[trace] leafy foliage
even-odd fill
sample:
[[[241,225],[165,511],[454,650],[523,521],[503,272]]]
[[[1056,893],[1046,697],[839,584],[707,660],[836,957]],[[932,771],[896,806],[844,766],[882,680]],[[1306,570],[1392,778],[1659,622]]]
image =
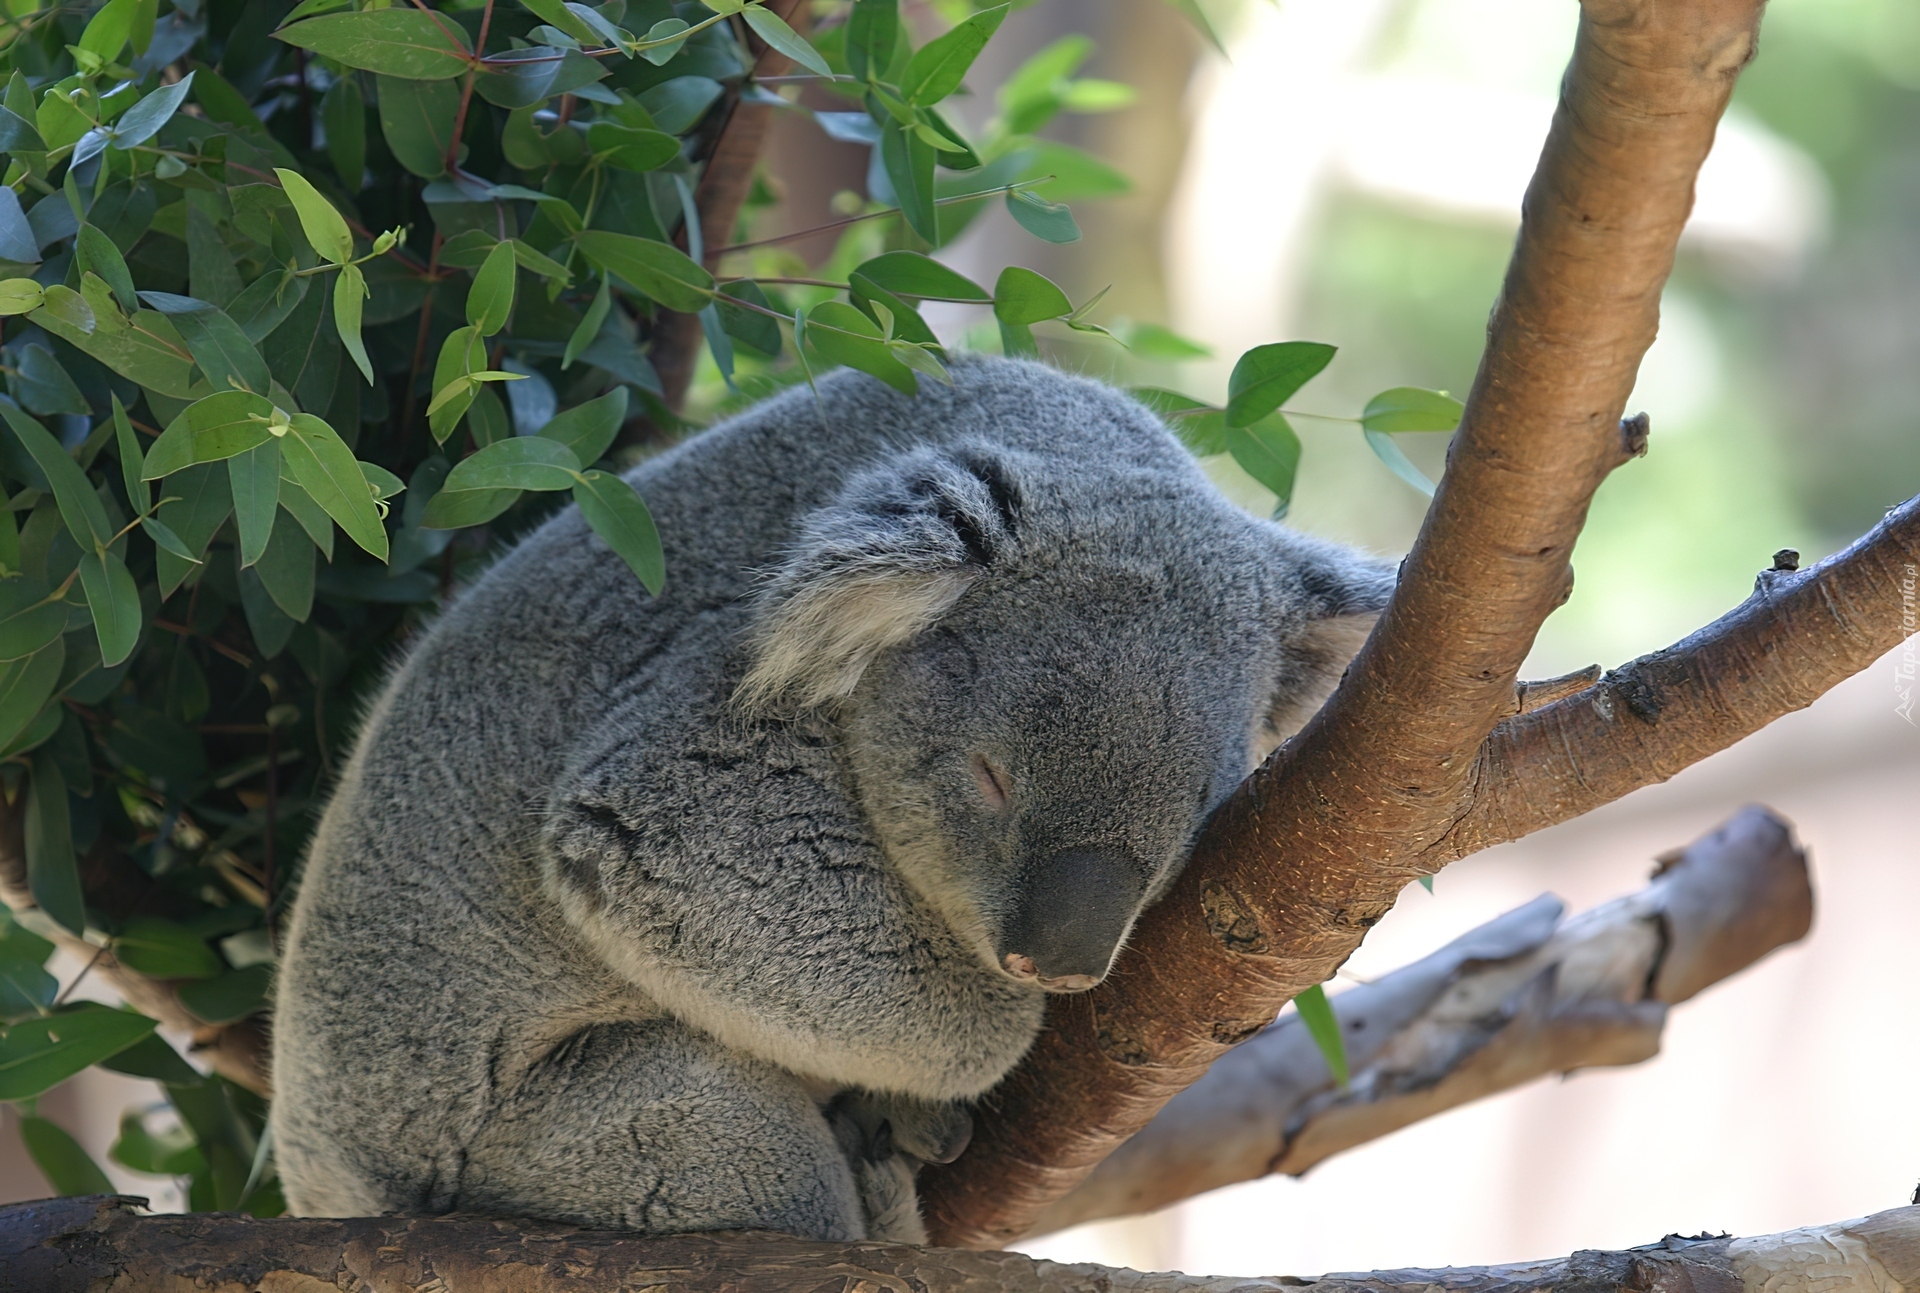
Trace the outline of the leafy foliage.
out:
[[[767,0],[450,0],[408,7],[372,0],[109,0],[0,18],[0,365],[7,383],[0,415],[0,781],[23,821],[32,909],[0,926],[0,1099],[21,1102],[27,1144],[56,1189],[101,1189],[102,1171],[65,1131],[29,1113],[36,1096],[92,1063],[160,1082],[168,1104],[128,1115],[111,1157],[127,1170],[185,1177],[193,1207],[278,1210],[260,1099],[191,1065],[136,1012],[62,998],[45,964],[61,934],[111,949],[126,968],[169,983],[188,1012],[215,1027],[262,1009],[291,875],[363,698],[396,648],[467,571],[568,500],[653,593],[672,579],[648,505],[617,470],[644,443],[682,430],[653,362],[691,314],[724,381],[749,362],[801,377],[846,364],[908,393],[947,379],[947,351],[919,311],[930,300],[991,310],[1008,353],[1038,353],[1041,327],[1108,336],[1057,284],[1009,265],[990,291],[929,256],[997,200],[1037,239],[1065,243],[1081,236],[1067,202],[1125,191],[1126,180],[1101,161],[1038,134],[1061,112],[1109,111],[1131,101],[1126,86],[1077,76],[1091,44],[1072,35],[1036,53],[1000,90],[994,122],[971,140],[943,113],[1009,9],[973,5],[917,49],[894,0],[848,0],[805,37]],[[794,273],[778,255],[717,257],[703,246],[697,180],[736,104],[782,92],[750,74],[765,47],[846,101],[847,111],[810,112],[830,135],[872,148],[871,198],[823,279]],[[1332,358],[1331,348],[1290,342],[1249,352],[1224,410],[1166,392],[1145,392],[1201,453],[1229,453],[1286,504],[1300,450],[1279,406]],[[1376,399],[1363,420],[1368,436],[1453,425],[1433,396],[1398,390]],[[1128,330],[1145,353],[1181,358],[1199,349],[1161,327]]]

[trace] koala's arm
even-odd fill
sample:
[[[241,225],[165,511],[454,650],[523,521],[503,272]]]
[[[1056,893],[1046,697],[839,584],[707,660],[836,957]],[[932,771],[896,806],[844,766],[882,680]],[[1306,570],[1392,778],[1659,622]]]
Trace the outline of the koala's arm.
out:
[[[736,724],[724,714],[688,706],[662,721],[643,713],[611,716],[581,751],[551,802],[542,850],[547,889],[612,968],[677,1017],[736,1049],[828,1083],[948,1100],[979,1095],[1016,1062],[1036,1034],[1043,1002],[1038,993],[997,973],[960,941],[889,867],[845,791],[829,749],[783,727]]]

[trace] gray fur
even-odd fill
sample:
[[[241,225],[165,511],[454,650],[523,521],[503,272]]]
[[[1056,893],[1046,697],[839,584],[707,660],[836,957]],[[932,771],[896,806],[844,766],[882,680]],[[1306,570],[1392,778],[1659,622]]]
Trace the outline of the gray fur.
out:
[[[669,587],[655,600],[569,509],[508,554],[423,636],[375,706],[313,843],[280,971],[275,1036],[274,1138],[290,1205],[300,1214],[487,1211],[650,1231],[759,1226],[822,1238],[918,1238],[913,1164],[956,1154],[967,1133],[962,1109],[1016,1064],[1038,1031],[1044,992],[1099,978],[1139,909],[1170,883],[1204,817],[1271,746],[1325,697],[1392,582],[1384,566],[1248,516],[1222,499],[1164,427],[1121,393],[1032,364],[977,358],[912,401],[851,372],[821,382],[826,426],[805,388],[772,400],[633,472],[665,536]]]

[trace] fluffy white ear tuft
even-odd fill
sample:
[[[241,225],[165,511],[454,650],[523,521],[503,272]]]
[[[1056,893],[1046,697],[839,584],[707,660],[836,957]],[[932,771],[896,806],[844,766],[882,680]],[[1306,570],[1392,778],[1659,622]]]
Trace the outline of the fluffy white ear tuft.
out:
[[[752,637],[753,665],[733,695],[734,705],[750,713],[798,712],[827,705],[851,695],[870,662],[885,649],[907,642],[932,625],[952,607],[979,571],[965,567],[935,571],[883,570],[848,573],[800,591],[773,609]]]

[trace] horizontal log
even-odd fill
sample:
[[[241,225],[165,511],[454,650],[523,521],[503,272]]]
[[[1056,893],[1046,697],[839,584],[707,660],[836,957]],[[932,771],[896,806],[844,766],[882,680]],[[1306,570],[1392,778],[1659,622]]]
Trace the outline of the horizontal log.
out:
[[[1210,1277],[1044,1261],[1017,1254],[869,1243],[833,1244],[753,1231],[651,1237],[484,1218],[257,1219],[235,1214],[142,1215],[142,1200],[121,1196],[93,1196],[0,1207],[0,1290],[38,1293],[532,1293],[1154,1293],[1272,1293],[1305,1287],[1320,1293],[1706,1293],[1773,1293],[1810,1289],[1911,1293],[1920,1289],[1920,1207],[1901,1208],[1848,1222],[1750,1239],[1671,1236],[1645,1247],[1615,1252],[1582,1251],[1564,1259],[1496,1266],[1258,1278]]]

